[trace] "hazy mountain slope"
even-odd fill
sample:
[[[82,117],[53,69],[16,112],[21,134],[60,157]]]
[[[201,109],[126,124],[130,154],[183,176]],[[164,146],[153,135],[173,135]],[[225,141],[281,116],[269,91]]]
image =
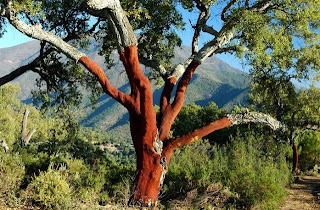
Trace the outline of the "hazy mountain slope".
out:
[[[203,106],[212,100],[220,107],[231,109],[235,104],[242,105],[246,102],[248,91],[248,75],[230,66],[216,57],[210,57],[198,68],[187,90],[186,100],[185,104],[195,103]],[[127,125],[128,117],[126,110],[109,97],[105,95],[100,98],[97,108],[93,109],[89,105],[83,107],[85,115],[81,121],[82,125],[97,127],[104,129],[111,130],[116,133],[120,132],[126,135],[129,129]],[[0,62],[4,68],[0,72],[1,77],[16,68],[26,63],[36,55],[40,47],[38,41],[34,41],[13,47],[0,49]],[[113,85],[128,93],[130,89],[127,83],[127,77],[125,73],[122,64],[115,54],[116,66],[110,69],[104,69]],[[20,77],[16,81],[20,83],[23,93],[20,99],[26,99],[30,94],[31,89],[35,88],[35,81],[37,75],[30,72]],[[100,66],[105,67],[103,57],[98,55],[99,46],[92,45],[91,50],[87,52],[87,55],[97,62]],[[179,62],[185,60],[190,54],[190,48],[186,47],[176,48],[176,57],[174,62]],[[154,89],[154,103],[158,105],[162,89]]]
[[[23,44],[12,47],[0,49],[0,63],[1,67],[0,74],[1,77],[9,73],[13,70],[23,65],[25,65],[33,58],[38,55],[39,49],[40,51],[40,46],[38,41],[32,41]],[[35,81],[38,75],[32,72],[28,72],[13,81],[19,83],[21,88],[22,93],[20,98],[24,100],[30,97],[31,90],[35,89]]]

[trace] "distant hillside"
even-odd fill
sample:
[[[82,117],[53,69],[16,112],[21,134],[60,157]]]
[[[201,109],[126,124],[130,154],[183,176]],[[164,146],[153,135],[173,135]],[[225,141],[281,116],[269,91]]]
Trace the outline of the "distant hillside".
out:
[[[248,75],[230,66],[216,57],[210,57],[197,70],[187,90],[187,92],[185,104],[195,103],[202,106],[207,105],[210,101],[214,101],[219,107],[223,107],[230,110],[234,105],[245,105],[248,94]],[[127,125],[128,117],[126,110],[105,94],[100,99],[96,109],[92,110],[90,106],[83,107],[86,114],[81,123],[85,126],[96,127],[116,133],[120,131],[125,134],[129,130]],[[19,66],[27,63],[32,57],[36,56],[40,47],[38,41],[33,41],[14,47],[0,49],[0,62],[4,68],[0,72],[1,77]],[[121,62],[117,62],[114,68],[110,69],[105,69],[110,80],[115,86],[126,92],[130,91],[126,76]],[[30,95],[30,91],[35,88],[35,82],[37,75],[29,72],[16,80],[20,85],[22,89],[22,94],[21,99],[27,99]],[[190,54],[191,51],[189,47],[176,48],[176,55],[175,62],[179,62],[185,60]],[[93,46],[91,50],[87,52],[88,56],[97,62],[100,66],[104,67],[104,61],[103,57],[98,55],[97,48]],[[154,103],[158,105],[162,89],[154,89]],[[119,59],[115,58],[116,62]]]

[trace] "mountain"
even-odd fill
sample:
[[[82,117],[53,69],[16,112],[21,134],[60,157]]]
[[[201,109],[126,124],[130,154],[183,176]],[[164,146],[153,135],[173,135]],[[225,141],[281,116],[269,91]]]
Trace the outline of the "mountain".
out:
[[[243,72],[228,65],[228,64],[213,56],[207,59],[197,70],[187,90],[186,99],[185,104],[195,103],[202,106],[207,105],[210,101],[214,101],[219,107],[223,107],[230,110],[235,105],[245,105],[248,94],[248,86],[249,80],[248,75]],[[108,96],[105,95],[100,98],[95,110],[89,106],[82,107],[87,114],[81,119],[81,123],[85,126],[95,127],[110,131],[117,134],[123,133],[125,137],[128,132],[128,114],[125,109]],[[18,67],[25,64],[38,54],[40,46],[38,41],[34,41],[13,47],[0,49],[0,62],[3,68],[0,72],[1,77]],[[105,70],[112,84],[121,90],[128,93],[130,89],[127,82],[128,80],[125,73],[122,64],[115,54],[114,59],[117,62],[113,68]],[[22,90],[21,99],[24,100],[28,98],[32,89],[36,89],[35,83],[38,76],[32,72],[28,72],[15,80],[20,84]],[[92,45],[89,52],[88,50],[86,54],[102,67],[104,66],[104,58],[98,55],[99,46]],[[178,63],[184,60],[190,56],[191,49],[188,47],[175,48],[176,55],[174,62]],[[154,103],[158,105],[162,89],[158,89],[154,88]],[[149,68],[143,67],[143,70],[147,72]]]

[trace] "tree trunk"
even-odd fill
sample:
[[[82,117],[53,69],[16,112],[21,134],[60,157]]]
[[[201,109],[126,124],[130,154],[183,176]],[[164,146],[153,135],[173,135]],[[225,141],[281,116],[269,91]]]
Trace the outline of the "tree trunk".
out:
[[[297,146],[295,143],[292,144],[293,158],[292,173],[297,173],[299,172],[298,165],[298,159],[299,161]]]
[[[155,206],[158,199],[158,195],[161,188],[164,175],[166,172],[167,165],[162,156],[162,150],[163,146],[161,141],[160,141],[158,132],[156,127],[155,118],[154,114],[150,113],[149,116],[145,116],[140,114],[136,114],[136,112],[130,112],[130,128],[133,141],[136,153],[137,161],[137,170],[135,179],[132,188],[132,193],[129,200],[129,205],[132,206],[148,207]],[[150,122],[152,123],[145,123]]]
[[[159,193],[161,189],[164,176],[166,172],[166,165],[164,168],[163,165],[162,158],[157,154],[153,154],[147,151],[143,151],[143,162],[140,162],[141,167],[137,169],[137,172],[132,190],[132,194],[129,201],[129,206],[138,206],[143,207],[147,206],[149,207],[156,206],[158,198]]]

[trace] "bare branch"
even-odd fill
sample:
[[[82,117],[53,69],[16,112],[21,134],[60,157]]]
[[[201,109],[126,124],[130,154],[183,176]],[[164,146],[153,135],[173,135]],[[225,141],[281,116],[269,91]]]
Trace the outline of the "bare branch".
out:
[[[3,148],[5,152],[5,153],[9,153],[9,148],[5,140],[0,140],[0,146],[3,147]]]
[[[227,21],[226,15],[225,17],[227,11],[229,10],[231,6],[237,2],[239,0],[231,0],[226,6],[226,8],[225,6],[221,14],[221,20],[225,22]]]
[[[263,13],[265,12],[274,5],[272,1],[273,0],[263,0],[265,1],[261,1],[251,7],[250,10],[254,12],[258,12]]]
[[[202,29],[202,31],[203,31],[210,34],[214,36],[218,36],[219,34],[219,32],[214,29],[214,28],[210,26],[204,25]]]
[[[196,25],[193,27],[195,30],[192,42],[192,54],[197,53],[198,51],[199,40],[200,34],[204,25],[205,25],[210,16],[210,5],[204,4],[200,1],[196,1],[197,5],[197,7],[200,11]]]
[[[0,78],[0,86],[1,86],[15,79],[23,74],[29,70],[33,69],[34,67],[35,69],[35,61],[32,62],[26,65],[22,66],[10,73]]]
[[[44,42],[41,42],[40,55],[37,57],[31,62],[30,63],[20,67],[7,75],[4,76],[0,78],[0,86],[1,86],[17,78],[23,74],[30,70],[36,72],[36,73],[40,72],[34,68],[36,68],[42,63],[44,58],[50,54],[52,52],[56,50],[56,49],[52,47],[44,51],[44,48],[46,41],[42,41]],[[68,34],[67,37],[63,38],[64,41],[67,42],[71,40],[79,38],[84,35],[88,34],[94,31],[100,22],[102,20],[97,20],[97,22],[87,31],[81,34]]]
[[[21,141],[21,145],[22,147],[28,145],[32,136],[36,131],[36,129],[32,129],[29,133],[28,135],[27,132],[27,122],[29,113],[29,109],[27,108],[26,108],[22,122],[22,130],[21,132],[22,136]]]
[[[257,112],[245,112],[247,113],[239,114],[231,114],[227,115],[228,118],[232,124],[233,125],[246,124],[251,123],[258,124],[262,124],[267,126],[276,131],[277,130],[286,131],[287,129],[286,125],[282,124],[281,122],[266,114]]]

